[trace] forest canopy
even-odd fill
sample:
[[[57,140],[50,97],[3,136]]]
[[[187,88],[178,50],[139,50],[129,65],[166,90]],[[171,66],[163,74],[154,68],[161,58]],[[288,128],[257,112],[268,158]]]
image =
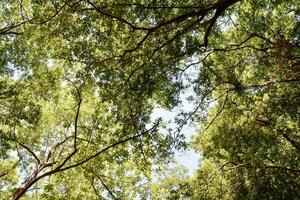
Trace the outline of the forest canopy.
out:
[[[300,8],[300,2],[296,0],[180,0],[151,1],[141,0],[17,0],[2,0],[0,4],[0,199],[52,199],[168,199],[173,200],[226,199],[300,199]],[[203,158],[194,174],[190,177],[184,168],[173,163],[174,152],[193,148]],[[151,115],[156,107],[171,111],[182,104],[183,96],[194,106],[192,111],[182,110],[175,119],[177,125],[173,128],[162,118],[152,119]],[[197,130],[191,142],[187,142],[183,127],[192,123],[197,125]],[[188,97],[182,94],[187,90],[192,90]]]

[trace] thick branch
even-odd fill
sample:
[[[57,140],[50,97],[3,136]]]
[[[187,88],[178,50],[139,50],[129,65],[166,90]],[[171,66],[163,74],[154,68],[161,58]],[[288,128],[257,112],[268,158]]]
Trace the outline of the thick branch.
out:
[[[204,8],[203,7],[198,10],[190,12],[185,13],[172,18],[166,21],[162,22],[159,23],[154,26],[150,27],[145,27],[137,26],[125,19],[121,17],[112,15],[112,14],[105,12],[98,7],[92,2],[88,0],[88,3],[98,12],[106,16],[117,20],[122,23],[126,24],[133,30],[141,30],[146,31],[146,33],[142,39],[136,44],[134,48],[125,51],[122,57],[129,52],[132,52],[138,49],[151,35],[153,33],[161,29],[162,28],[175,23],[177,24],[185,21],[191,18],[198,17],[202,16],[203,18],[208,13],[215,10],[215,14],[212,19],[208,20],[209,24],[204,37],[204,46],[207,46],[208,42],[208,37],[218,17],[230,6],[238,2],[240,0],[221,0],[211,5]]]

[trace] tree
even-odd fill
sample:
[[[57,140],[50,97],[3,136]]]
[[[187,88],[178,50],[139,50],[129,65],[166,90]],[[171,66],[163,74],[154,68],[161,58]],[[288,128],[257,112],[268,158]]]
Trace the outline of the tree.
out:
[[[152,2],[142,1],[30,1],[3,1],[1,5],[0,40],[1,75],[0,94],[0,143],[1,147],[0,188],[4,199],[31,199],[35,197],[45,199],[132,199],[136,198],[245,199],[294,199],[299,197],[299,104],[299,4],[295,1],[284,1],[268,2],[256,0],[242,1],[235,0],[175,1]],[[201,152],[207,160],[191,180],[185,180],[180,173],[178,177],[167,176],[156,186],[151,183],[153,166],[162,166],[168,162],[174,150],[185,146],[184,136],[180,131],[183,125],[194,119],[201,123],[201,132],[192,145]],[[171,131],[161,119],[151,121],[150,116],[153,108],[160,106],[170,110],[180,103],[180,94],[185,88],[184,78],[188,69],[195,66],[199,68],[197,81],[189,82],[195,89],[194,101],[196,110],[178,117],[178,127]],[[170,193],[162,194],[158,188],[167,187]],[[196,188],[207,188],[204,192]]]
[[[299,186],[300,163],[299,158],[299,84],[300,79],[299,62],[299,5],[295,2],[283,2],[265,5],[253,4],[245,2],[241,10],[233,15],[226,31],[221,30],[212,43],[212,51],[205,61],[201,73],[205,75],[199,77],[199,84],[203,89],[212,88],[207,100],[215,103],[214,104],[203,121],[201,134],[195,138],[195,148],[203,151],[205,157],[211,160],[224,174],[223,179],[227,184],[230,199],[298,199],[300,195]],[[207,192],[211,195],[216,185]]]
[[[163,134],[158,130],[162,123],[159,119],[150,125],[150,115],[154,105],[161,105],[170,108],[178,103],[177,96],[181,88],[180,77],[174,82],[174,76],[181,71],[175,64],[192,56],[196,49],[207,46],[210,33],[218,18],[232,5],[238,1],[221,0],[217,2],[207,1],[200,4],[196,2],[183,2],[179,4],[168,2],[150,4],[146,2],[125,2],[61,1],[24,1],[2,1],[1,8],[1,78],[1,156],[1,187],[2,197],[13,199],[38,197],[48,199],[79,199],[94,189],[95,193],[88,198],[125,198],[132,199],[136,195],[137,187],[150,177],[151,163],[165,162],[175,145],[179,148],[182,144],[182,135],[178,133]],[[200,29],[201,38],[192,38],[193,31]],[[125,179],[133,185],[121,183]]]

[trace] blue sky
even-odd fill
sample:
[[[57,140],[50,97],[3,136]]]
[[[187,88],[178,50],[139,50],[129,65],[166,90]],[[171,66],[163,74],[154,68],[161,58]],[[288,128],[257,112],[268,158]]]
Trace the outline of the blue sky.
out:
[[[186,151],[176,151],[175,154],[176,161],[180,164],[184,166],[189,170],[189,174],[191,175],[197,168],[201,160],[200,157],[199,153],[197,153],[192,150],[188,150]],[[178,110],[170,111],[160,108],[155,108],[153,112],[151,117],[153,121],[158,118],[161,117],[165,122],[169,122],[169,126],[174,128],[176,125],[174,121],[175,116],[177,115],[179,111]],[[190,141],[192,136],[196,134],[197,132],[196,128],[193,126],[188,124],[183,127],[181,134],[182,133],[183,133],[188,141]],[[191,107],[192,106],[185,102],[181,107],[181,109],[188,110],[190,110]]]
[[[158,118],[162,118],[164,122],[168,122],[169,128],[176,128],[175,118],[182,110],[185,112],[193,111],[195,109],[195,105],[186,99],[190,96],[196,97],[196,95],[193,89],[193,85],[192,81],[198,78],[200,64],[192,65],[190,63],[198,63],[195,61],[199,60],[194,56],[190,61],[185,64],[190,67],[186,68],[182,75],[182,79],[185,89],[181,92],[179,97],[181,101],[180,105],[172,110],[172,111],[161,108],[155,108],[151,116],[152,121]],[[192,175],[198,167],[201,161],[200,153],[197,153],[190,149],[184,151],[179,151],[175,152],[175,157],[177,162],[185,167],[189,170],[189,174]],[[197,124],[193,124],[187,123],[183,128],[181,132],[185,136],[187,141],[191,141],[191,137],[197,133]]]

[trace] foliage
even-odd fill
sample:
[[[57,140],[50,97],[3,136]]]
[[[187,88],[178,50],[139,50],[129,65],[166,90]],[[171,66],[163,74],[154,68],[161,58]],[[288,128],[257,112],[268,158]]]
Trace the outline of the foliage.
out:
[[[55,1],[1,1],[0,6],[0,79],[0,190],[2,199],[146,199],[297,199],[300,195],[299,164],[300,139],[299,130],[299,82],[300,78],[299,63],[299,1],[221,0],[185,1],[95,1],[87,0]],[[154,175],[153,170],[156,166],[166,168],[171,160],[174,150],[185,147],[184,135],[180,131],[191,119],[200,123],[200,132],[194,139],[192,147],[202,153],[205,159],[194,177],[187,178],[183,169],[166,170]],[[185,82],[186,71],[193,67],[199,69],[195,74],[198,78],[187,85],[194,87],[195,94],[191,99],[195,105],[195,110],[178,117],[178,126],[173,131],[161,119],[151,120],[151,113],[155,107],[162,107],[170,110],[180,104],[180,95],[186,86]],[[157,181],[153,180],[156,175],[160,177]]]
[[[210,100],[218,99],[210,110],[202,125],[203,133],[195,138],[194,147],[203,151],[205,157],[209,158],[223,169],[224,173],[231,171],[229,175],[225,180],[230,182],[229,187],[233,188],[229,197],[236,199],[299,199],[299,165],[299,100],[299,33],[298,29],[299,21],[297,17],[299,8],[295,2],[287,3],[287,2],[258,6],[248,2],[243,5],[247,10],[238,12],[233,20],[233,27],[219,33],[215,39],[215,44],[212,45],[215,50],[205,61],[201,73],[206,74],[204,78],[200,76],[199,82],[209,88],[217,87],[210,96]]]

